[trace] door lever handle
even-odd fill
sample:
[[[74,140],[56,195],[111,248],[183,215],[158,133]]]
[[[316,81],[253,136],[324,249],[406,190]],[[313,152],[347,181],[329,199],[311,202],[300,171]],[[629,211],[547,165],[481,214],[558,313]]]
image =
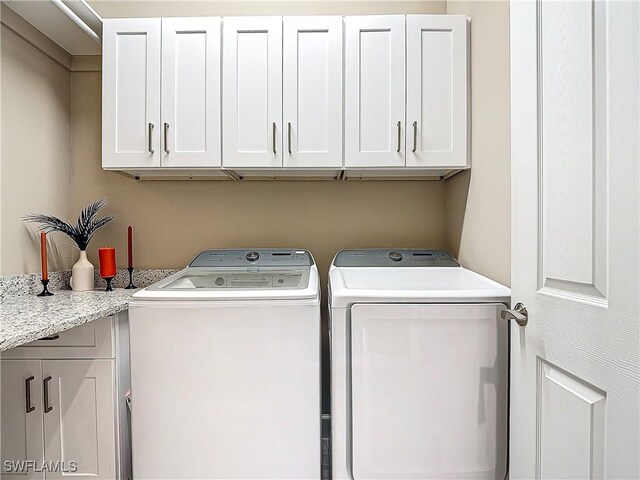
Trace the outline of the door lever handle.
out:
[[[527,325],[528,321],[528,313],[526,307],[521,303],[517,303],[513,309],[508,309],[502,310],[500,314],[502,319],[507,320],[515,320],[519,326],[523,326]]]

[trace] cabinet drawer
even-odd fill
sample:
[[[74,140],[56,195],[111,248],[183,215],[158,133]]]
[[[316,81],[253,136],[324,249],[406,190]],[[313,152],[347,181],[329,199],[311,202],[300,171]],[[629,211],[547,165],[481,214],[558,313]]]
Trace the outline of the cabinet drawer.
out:
[[[2,358],[25,358],[44,359],[67,358],[114,358],[113,325],[114,317],[105,317],[105,318],[87,323],[52,336],[41,339],[2,353]]]

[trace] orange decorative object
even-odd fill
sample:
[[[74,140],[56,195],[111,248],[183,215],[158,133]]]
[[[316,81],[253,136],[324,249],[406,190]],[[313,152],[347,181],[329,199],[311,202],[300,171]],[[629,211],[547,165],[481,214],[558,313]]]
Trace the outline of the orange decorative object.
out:
[[[100,271],[100,276],[103,278],[112,278],[116,276],[116,256],[114,247],[108,247],[104,248],[98,248],[99,255]]]
[[[48,280],[47,256],[46,236],[46,232],[42,231],[40,233],[41,262],[42,280]]]

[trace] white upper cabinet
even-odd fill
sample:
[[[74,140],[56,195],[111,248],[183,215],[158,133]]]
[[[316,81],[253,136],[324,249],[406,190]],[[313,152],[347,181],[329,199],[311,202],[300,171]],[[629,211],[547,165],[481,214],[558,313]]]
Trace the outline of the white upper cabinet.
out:
[[[221,165],[220,92],[220,17],[203,17],[201,18],[168,18],[162,20],[162,72],[161,135],[162,143],[160,151],[162,167],[213,167]]]
[[[284,167],[329,167],[342,168],[342,16],[308,16],[306,17],[283,17],[283,80],[284,84],[283,113],[283,121]]]
[[[405,15],[389,15],[387,16],[367,16],[345,17],[345,163],[345,167],[403,167],[405,163]]]
[[[123,170],[135,176],[177,175],[245,178],[295,175],[333,178],[419,176],[441,177],[469,166],[469,21],[464,15],[375,15],[371,16],[237,17],[207,17],[151,19],[106,19],[103,24],[103,169]]]
[[[223,36],[223,166],[231,168],[237,167],[266,168],[282,167],[282,17],[233,17],[224,19]]]
[[[129,168],[147,168],[160,167],[160,87],[161,19],[118,19],[103,22],[103,96],[102,100],[103,122],[102,155],[103,167],[108,169]]]
[[[467,146],[468,124],[467,18],[460,15],[407,15],[407,121],[406,136],[407,156],[406,167],[463,168],[468,164]]]

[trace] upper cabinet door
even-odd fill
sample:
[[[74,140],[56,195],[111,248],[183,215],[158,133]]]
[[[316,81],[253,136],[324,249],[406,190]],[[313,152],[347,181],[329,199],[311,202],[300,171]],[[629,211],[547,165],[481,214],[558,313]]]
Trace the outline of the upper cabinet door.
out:
[[[308,17],[285,17],[283,27],[283,80],[284,84],[283,121],[284,167],[334,167],[338,168],[342,166],[342,18],[334,16],[310,16]]]
[[[405,165],[405,143],[404,139],[405,121],[405,16],[401,15],[378,16],[346,17],[345,57],[345,166],[350,167],[397,167]]]
[[[148,168],[160,166],[160,67],[161,19],[110,19],[103,22],[103,119],[104,117],[102,145],[103,168]]]
[[[407,123],[406,134],[407,156],[406,165],[412,167],[456,167],[463,168],[468,165],[467,143],[468,139],[468,80],[467,18],[462,15],[407,15]]]
[[[224,19],[223,56],[223,167],[282,167],[282,17],[236,17]]]
[[[220,18],[215,17],[201,18],[174,18],[162,20],[162,88],[161,163],[163,167],[217,167],[221,166],[220,93]]]

